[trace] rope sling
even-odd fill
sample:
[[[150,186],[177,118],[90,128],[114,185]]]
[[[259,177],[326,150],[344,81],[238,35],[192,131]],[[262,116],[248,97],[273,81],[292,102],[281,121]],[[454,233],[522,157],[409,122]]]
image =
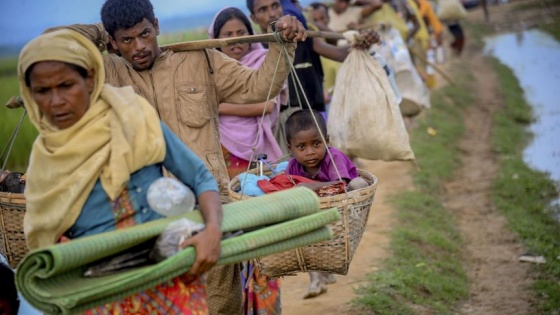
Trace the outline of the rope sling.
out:
[[[256,259],[257,266],[266,277],[270,279],[293,274],[299,272],[320,271],[345,275],[348,271],[350,263],[363,234],[377,187],[377,177],[358,169],[359,175],[369,183],[369,187],[349,192],[344,184],[344,194],[320,197],[322,210],[336,208],[342,216],[340,220],[330,225],[335,237],[331,240]],[[273,82],[281,59],[288,64],[297,99],[301,109],[303,104],[307,109],[313,110],[288,52],[285,46],[282,46],[282,54],[277,62],[272,82]],[[243,200],[251,197],[245,196],[242,188],[247,182],[247,175],[241,181],[238,174],[230,183],[228,189],[233,200]],[[277,174],[273,166],[277,161],[270,163],[259,158],[259,168],[251,170],[251,163],[247,166],[246,174],[258,172],[263,176],[263,165],[266,165],[270,172],[275,175]],[[322,142],[327,147],[326,135],[322,132],[315,115],[311,115]],[[260,120],[255,142],[256,145],[261,134],[266,113],[266,108],[264,108]],[[339,181],[343,182],[339,169],[330,151],[327,150]],[[251,151],[250,161],[253,161],[256,154],[256,146],[254,145]],[[272,83],[267,98],[267,102],[271,100]]]

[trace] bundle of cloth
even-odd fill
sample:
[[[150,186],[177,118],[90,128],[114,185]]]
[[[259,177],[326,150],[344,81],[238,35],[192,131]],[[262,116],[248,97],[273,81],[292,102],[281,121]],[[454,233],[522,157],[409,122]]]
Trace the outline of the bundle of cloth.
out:
[[[195,251],[191,246],[160,262],[100,277],[88,277],[83,273],[88,267],[97,262],[119,253],[125,252],[146,242],[151,242],[171,223],[184,218],[199,223],[204,223],[201,213],[196,210],[187,214],[153,221],[129,228],[82,238],[32,251],[22,261],[18,267],[16,275],[16,282],[18,289],[28,302],[41,311],[51,314],[73,314],[126,297],[187,272],[195,261]],[[325,226],[340,219],[337,209],[321,210],[318,196],[311,190],[301,187],[225,205],[223,209],[224,217],[222,227],[224,233],[236,232],[240,235],[222,240],[222,250],[218,265],[231,264],[250,259],[266,256],[331,239],[333,233]]]

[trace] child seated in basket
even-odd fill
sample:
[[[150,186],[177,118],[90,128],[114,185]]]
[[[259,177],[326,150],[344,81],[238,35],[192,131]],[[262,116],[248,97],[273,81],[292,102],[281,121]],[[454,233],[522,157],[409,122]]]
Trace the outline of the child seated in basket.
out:
[[[328,186],[339,184],[341,181],[347,185],[347,190],[352,190],[367,187],[368,183],[358,175],[357,169],[350,159],[341,151],[333,147],[329,147],[329,138],[327,131],[326,123],[322,115],[316,111],[302,110],[294,113],[287,119],[285,127],[287,145],[293,157],[289,162],[286,170],[286,174],[303,176],[318,181],[317,183],[305,183],[300,185],[305,186],[313,190],[317,191]],[[325,136],[325,144],[322,139],[321,134]],[[317,124],[313,118],[315,117]]]
[[[303,176],[320,182],[314,183],[303,183],[298,185],[307,187],[315,191],[327,189],[327,186],[339,185],[341,181],[347,185],[347,190],[357,189],[367,187],[368,183],[358,175],[357,169],[350,159],[338,149],[329,146],[329,137],[327,133],[326,123],[323,117],[319,112],[307,110],[301,110],[290,115],[285,124],[287,146],[293,157],[290,161],[286,170],[286,174]],[[326,285],[336,282],[334,275],[322,272],[309,272],[310,278],[310,287],[304,298],[311,298],[319,295],[327,291]],[[324,143],[321,134],[324,136]]]

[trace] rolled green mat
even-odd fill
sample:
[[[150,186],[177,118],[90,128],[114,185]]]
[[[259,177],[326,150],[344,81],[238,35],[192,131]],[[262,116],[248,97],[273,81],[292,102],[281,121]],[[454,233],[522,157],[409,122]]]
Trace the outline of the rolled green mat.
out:
[[[83,270],[82,266],[101,258],[114,254],[116,251],[109,246],[105,246],[106,252],[99,252],[98,259],[91,259],[92,255],[91,251],[101,251],[94,244],[108,242],[115,245],[121,251],[153,237],[163,230],[168,223],[175,219],[168,218],[160,221],[157,225],[152,222],[116,232],[112,232],[81,239],[33,252],[21,263],[16,276],[17,285],[28,301],[38,308],[48,313],[74,312],[78,308],[83,309],[83,303],[90,305],[104,304],[149,288],[186,272],[194,260],[194,249],[187,249],[157,265],[139,269],[112,276],[85,279],[81,277]],[[293,189],[293,190],[250,199],[251,203],[243,201],[224,206],[224,231],[253,227],[253,223],[259,226],[294,216],[318,211],[318,199],[314,193],[306,189]],[[255,248],[261,254],[265,248],[257,248],[282,239],[288,239],[305,231],[293,222],[287,222],[285,226],[275,226],[267,227],[277,236],[272,238],[260,230],[223,242],[238,241],[224,244],[222,253],[229,255],[243,255]],[[60,247],[69,247],[72,243],[80,245],[79,242],[84,243],[83,249],[78,246],[72,250],[59,250]],[[338,219],[325,211],[321,211],[325,218],[330,215],[329,222]],[[317,228],[317,224],[311,225],[307,223],[306,232]],[[274,201],[274,205],[263,202],[254,202],[263,197],[268,202]],[[66,262],[64,267],[56,269],[56,263]],[[251,234],[254,236],[250,242],[244,238]],[[94,289],[93,294],[87,292],[88,287]],[[88,257],[87,262],[80,258],[81,255]],[[147,232],[139,228],[148,225]],[[72,279],[79,280],[71,286]],[[151,268],[147,273],[142,270]],[[245,213],[249,215],[243,220]],[[153,230],[159,230],[155,235]],[[54,276],[62,272],[61,276]],[[66,292],[59,292],[67,288]],[[299,244],[295,247],[305,246]],[[55,281],[61,281],[62,285]],[[74,295],[68,295],[69,291]],[[189,258],[191,263],[187,264]],[[248,257],[255,258],[260,256]]]
[[[305,246],[332,239],[333,235],[332,231],[327,227],[323,227],[319,229],[291,239],[286,240],[266,246],[222,259],[219,260],[218,265],[224,265],[236,263],[251,259],[257,258],[270,255]],[[69,312],[76,312],[74,311],[82,312],[110,302],[120,300],[128,296],[125,294],[120,294],[104,300],[97,300],[80,306],[80,310],[72,310]]]
[[[113,302],[117,296],[125,297],[143,291],[187,272],[195,261],[195,252],[193,247],[186,249],[167,259],[155,265],[143,268],[97,278],[83,278],[83,268],[77,268],[47,279],[35,279],[34,284],[22,289],[22,294],[33,293],[33,297],[38,300],[46,300],[51,304],[53,299],[60,297],[62,308],[71,308],[92,300],[106,299]],[[236,237],[221,241],[222,249],[220,260],[283,241],[294,238],[324,226],[339,219],[341,214],[335,209],[330,209],[264,228]],[[30,290],[30,292],[24,292],[23,289]],[[250,257],[255,258],[260,256]]]
[[[250,259],[259,258],[301,247],[332,239],[333,235],[332,231],[327,227],[323,227],[319,229],[293,238],[245,252],[224,258],[218,261],[218,265],[225,265],[245,261]]]
[[[203,223],[203,219],[199,211],[194,211],[182,216],[157,220],[121,230],[118,230],[73,240],[69,242],[30,252],[19,264],[18,269],[26,273],[31,268],[36,276],[42,278],[50,277],[87,264],[123,251],[155,237],[161,233],[169,223],[180,217],[184,217],[194,222]],[[300,187],[224,205],[223,210],[224,215],[222,229],[224,233],[272,224],[285,221],[309,214],[318,212],[320,208],[319,199],[315,193],[307,188]],[[42,256],[32,255],[36,252],[42,252]]]

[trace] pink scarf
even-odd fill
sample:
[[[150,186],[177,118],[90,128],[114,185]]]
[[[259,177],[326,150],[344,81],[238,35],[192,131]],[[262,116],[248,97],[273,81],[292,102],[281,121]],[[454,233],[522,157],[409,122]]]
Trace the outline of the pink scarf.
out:
[[[287,94],[285,86],[280,95],[270,99],[276,103],[271,114],[265,115],[261,123],[261,116],[251,117],[245,117],[226,115],[219,115],[220,140],[222,145],[232,154],[238,157],[249,161],[252,155],[253,147],[255,148],[253,159],[254,161],[254,155],[264,153],[268,156],[267,161],[275,161],[283,156],[282,152],[274,136],[273,129],[275,127],[279,113],[281,96]],[[255,69],[259,68],[265,58],[268,51],[259,43],[251,44],[249,52],[239,60],[245,66]],[[216,18],[223,9],[217,13],[208,31],[210,38],[213,38],[213,29]]]

